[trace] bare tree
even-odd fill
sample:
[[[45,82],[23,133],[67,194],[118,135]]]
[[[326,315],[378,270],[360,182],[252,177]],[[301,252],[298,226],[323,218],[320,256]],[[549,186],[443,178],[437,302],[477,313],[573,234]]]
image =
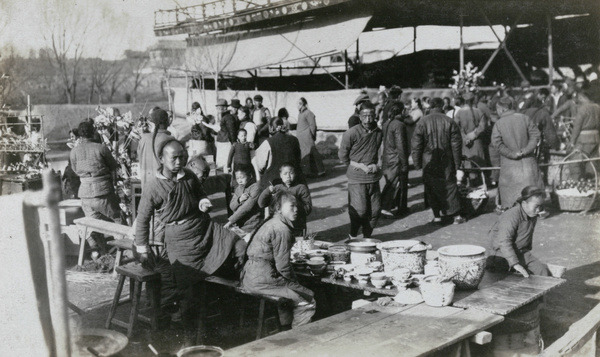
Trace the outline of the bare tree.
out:
[[[13,46],[9,45],[0,50],[0,107],[7,105],[11,106],[25,103],[26,94],[24,90],[25,83],[31,78],[31,71],[26,59],[19,55],[17,53]]]
[[[76,101],[77,86],[81,70],[80,66],[83,55],[85,41],[94,26],[95,21],[87,6],[83,6],[74,0],[42,0],[43,24],[44,28],[42,34],[50,49],[48,60],[57,68],[61,85],[68,103],[70,104]]]
[[[129,72],[131,76],[132,81],[131,86],[132,84],[132,102],[135,103],[138,90],[139,90],[142,85],[145,78],[146,74],[145,70],[147,69],[149,61],[149,56],[147,52],[125,51],[125,55],[129,64]]]
[[[119,88],[124,84],[127,79],[127,77],[124,72],[125,68],[125,61],[115,61],[111,67],[112,70],[112,74],[109,80],[109,93],[108,100],[111,104],[113,102],[113,98]]]
[[[105,87],[110,80],[114,73],[112,68],[113,64],[113,61],[106,61],[102,59],[98,58],[94,58],[89,61],[90,63],[89,67],[90,73],[90,91],[88,99],[88,103],[92,103],[93,96],[96,92],[98,95],[98,103],[102,103],[103,94],[105,93]]]

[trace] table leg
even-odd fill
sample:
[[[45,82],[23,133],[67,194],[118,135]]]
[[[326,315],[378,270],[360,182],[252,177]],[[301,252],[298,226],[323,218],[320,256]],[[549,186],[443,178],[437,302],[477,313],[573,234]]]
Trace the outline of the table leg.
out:
[[[87,232],[87,227],[84,227],[78,226],[78,230],[80,243],[78,259],[78,266],[83,266],[84,254]]]
[[[115,259],[113,271],[113,277],[115,277],[118,275],[116,269],[120,264],[122,256],[123,250],[119,248],[117,248],[116,258]]]

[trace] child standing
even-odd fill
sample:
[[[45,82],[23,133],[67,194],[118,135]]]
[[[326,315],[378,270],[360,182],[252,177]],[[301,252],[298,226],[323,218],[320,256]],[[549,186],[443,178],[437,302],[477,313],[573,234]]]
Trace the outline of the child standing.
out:
[[[248,233],[252,232],[258,225],[262,218],[262,212],[257,203],[259,195],[259,187],[253,178],[251,166],[239,165],[235,167],[235,178],[237,182],[230,204],[233,214],[229,217],[228,222],[224,227],[228,228],[235,225],[244,231]]]
[[[232,164],[234,169],[239,166],[251,166],[251,156],[252,144],[247,141],[247,131],[244,129],[240,129],[237,136],[238,140],[235,144],[233,144],[230,150],[227,165],[228,172],[232,172]]]
[[[296,175],[295,168],[289,163],[285,163],[280,168],[280,177],[283,183],[275,185],[272,184],[261,193],[258,202],[259,207],[262,208],[270,206],[272,202],[272,197],[278,192],[283,191],[288,192],[296,198],[298,210],[298,216],[294,223],[294,227],[293,232],[295,236],[301,235],[306,228],[306,217],[312,212],[312,199],[308,187],[304,184],[298,183],[295,181]]]

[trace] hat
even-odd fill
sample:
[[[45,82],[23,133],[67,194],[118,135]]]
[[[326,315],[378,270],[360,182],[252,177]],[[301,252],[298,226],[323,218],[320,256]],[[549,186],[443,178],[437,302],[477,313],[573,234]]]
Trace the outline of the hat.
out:
[[[400,86],[394,85],[390,88],[390,95],[392,95],[394,97],[401,95],[403,92],[402,88]]]
[[[521,87],[523,88],[527,88],[532,86],[531,85],[529,81],[527,80],[523,80],[521,83]]]
[[[193,102],[191,106],[192,109],[195,110],[200,108],[201,107],[199,103],[197,102]]]
[[[254,96],[254,100],[257,101],[261,101],[261,102],[263,101],[263,97],[259,94],[258,94]]]
[[[216,106],[226,106],[224,107],[228,106],[228,104],[227,100],[223,99],[217,99],[217,103]]]
[[[161,109],[155,109],[150,115],[150,121],[157,125],[160,123],[168,123],[169,119],[168,113],[165,110]]]
[[[240,108],[242,106],[240,100],[238,99],[232,99],[230,105],[235,108]]]
[[[366,101],[369,101],[370,99],[367,93],[361,93],[355,100],[353,105],[355,106],[360,104]]]

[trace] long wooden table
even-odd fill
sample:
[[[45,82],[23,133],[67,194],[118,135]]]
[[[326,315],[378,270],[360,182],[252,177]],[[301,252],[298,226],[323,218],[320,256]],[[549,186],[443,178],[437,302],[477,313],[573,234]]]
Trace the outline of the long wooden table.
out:
[[[479,310],[448,307],[431,307],[424,304],[409,305],[397,307],[382,306],[375,302],[359,308],[348,311],[284,332],[225,351],[227,356],[320,356],[325,357],[350,356],[390,356],[394,355],[411,356],[426,356],[449,346],[462,342],[470,337],[503,321],[504,317]]]

